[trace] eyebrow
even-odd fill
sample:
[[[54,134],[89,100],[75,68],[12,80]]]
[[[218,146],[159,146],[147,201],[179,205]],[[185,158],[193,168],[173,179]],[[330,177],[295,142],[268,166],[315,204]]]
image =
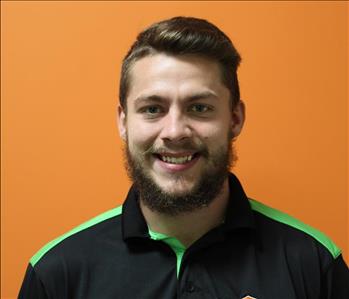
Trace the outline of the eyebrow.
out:
[[[218,99],[218,97],[216,94],[216,93],[209,91],[204,91],[206,92],[202,92],[189,96],[186,98],[189,102],[198,100],[202,99],[213,98]],[[138,97],[137,97],[134,102],[137,103],[144,101],[161,102],[168,100],[166,99],[168,98],[157,95],[142,95]]]

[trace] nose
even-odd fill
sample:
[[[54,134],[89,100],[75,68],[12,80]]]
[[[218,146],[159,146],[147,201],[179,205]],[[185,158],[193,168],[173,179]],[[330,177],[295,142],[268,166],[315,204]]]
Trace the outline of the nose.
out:
[[[189,124],[188,120],[184,114],[178,109],[170,109],[166,116],[163,118],[162,129],[160,134],[160,138],[165,141],[173,141],[171,142],[181,141],[192,136],[192,131]]]

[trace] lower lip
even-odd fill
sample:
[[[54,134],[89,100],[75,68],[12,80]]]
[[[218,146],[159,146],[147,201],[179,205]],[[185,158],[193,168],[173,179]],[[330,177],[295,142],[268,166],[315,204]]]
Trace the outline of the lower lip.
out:
[[[187,170],[194,166],[198,160],[199,160],[200,156],[197,156],[190,161],[184,164],[176,164],[168,163],[164,161],[159,158],[156,158],[156,159],[161,167],[167,171],[173,173]]]

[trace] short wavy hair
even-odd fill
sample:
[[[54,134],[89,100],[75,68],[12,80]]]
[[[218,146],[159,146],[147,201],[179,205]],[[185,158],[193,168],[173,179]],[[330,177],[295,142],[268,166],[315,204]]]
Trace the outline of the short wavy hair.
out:
[[[121,72],[119,92],[119,98],[120,104],[123,109],[127,108],[126,97],[127,99],[130,82],[130,71],[134,63],[141,58],[159,53],[164,53],[174,55],[196,54],[218,62],[221,70],[223,84],[230,90],[233,107],[240,101],[240,94],[237,71],[241,58],[229,37],[217,27],[206,20],[192,17],[182,17],[181,16],[161,21],[152,25],[140,33],[123,60]]]

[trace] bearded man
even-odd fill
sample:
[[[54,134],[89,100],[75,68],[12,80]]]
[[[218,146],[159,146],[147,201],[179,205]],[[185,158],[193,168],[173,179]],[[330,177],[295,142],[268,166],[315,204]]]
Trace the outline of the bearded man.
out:
[[[48,244],[31,258],[20,293],[19,298],[152,298],[223,298],[294,299],[298,298],[321,299],[349,298],[349,272],[336,245],[324,235],[289,216],[248,198],[238,180],[229,170],[236,159],[232,144],[242,129],[245,117],[244,105],[240,98],[237,72],[240,56],[228,37],[214,25],[205,20],[187,17],[176,17],[154,24],[140,33],[123,61],[120,84],[119,131],[125,143],[125,164],[133,184],[123,205],[96,217]]]

